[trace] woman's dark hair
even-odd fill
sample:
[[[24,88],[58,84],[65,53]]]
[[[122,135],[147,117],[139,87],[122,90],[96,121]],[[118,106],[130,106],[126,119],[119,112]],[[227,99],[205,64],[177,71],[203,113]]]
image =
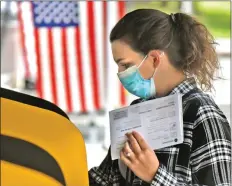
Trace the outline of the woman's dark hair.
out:
[[[189,15],[182,13],[178,13],[170,15],[155,9],[138,9],[127,14],[118,22],[112,30],[110,36],[110,41],[112,42],[119,39],[126,43],[134,50],[144,55],[148,54],[148,52],[155,49],[165,51],[172,65],[176,68],[183,71],[186,75],[190,75],[195,77],[202,90],[210,91],[213,87],[212,80],[214,80],[215,73],[220,67],[220,66],[214,46],[214,39],[205,26]]]

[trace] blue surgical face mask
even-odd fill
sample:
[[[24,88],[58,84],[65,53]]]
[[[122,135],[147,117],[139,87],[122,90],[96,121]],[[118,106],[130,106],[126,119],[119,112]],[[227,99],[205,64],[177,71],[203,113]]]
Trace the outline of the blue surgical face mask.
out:
[[[137,66],[133,66],[129,68],[122,72],[119,72],[118,75],[119,79],[126,90],[132,94],[141,98],[145,99],[155,96],[156,92],[155,84],[153,76],[154,76],[155,72],[153,74],[151,78],[149,79],[144,79],[141,75],[139,71],[139,68],[143,63],[146,60],[147,56],[145,56],[145,57],[142,61],[138,67]]]

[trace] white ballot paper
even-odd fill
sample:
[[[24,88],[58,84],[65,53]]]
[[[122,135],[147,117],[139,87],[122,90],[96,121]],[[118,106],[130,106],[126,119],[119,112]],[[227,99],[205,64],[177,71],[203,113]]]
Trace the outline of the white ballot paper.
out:
[[[162,98],[158,98],[126,107],[114,110],[109,112],[110,125],[111,145],[111,152],[112,160],[119,159],[120,157],[120,152],[128,138],[124,135],[128,132],[137,131],[146,141],[153,150],[162,148],[183,143],[183,125],[182,102],[182,96],[178,94],[167,96]]]

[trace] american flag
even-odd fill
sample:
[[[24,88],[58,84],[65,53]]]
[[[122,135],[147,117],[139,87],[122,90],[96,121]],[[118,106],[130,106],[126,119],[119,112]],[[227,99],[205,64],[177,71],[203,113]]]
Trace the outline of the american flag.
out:
[[[116,107],[127,104],[127,98],[124,91],[117,78],[117,68],[114,63],[110,49],[109,39],[109,34],[112,28],[116,23],[125,13],[125,2],[119,1],[105,2],[107,1],[49,1],[36,1],[32,2],[18,2],[19,27],[21,32],[21,45],[26,77],[30,77],[33,73],[36,74],[37,84],[37,92],[38,96],[54,103],[67,112],[88,112],[100,110],[105,108],[107,104]]]

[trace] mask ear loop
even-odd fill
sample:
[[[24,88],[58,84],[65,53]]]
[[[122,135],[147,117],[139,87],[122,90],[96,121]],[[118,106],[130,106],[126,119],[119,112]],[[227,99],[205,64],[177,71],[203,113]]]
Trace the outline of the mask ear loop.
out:
[[[140,67],[144,62],[148,56],[147,54],[142,61],[138,66],[137,68],[141,68]]]
[[[158,67],[157,67],[154,72],[152,76],[153,79],[156,72]],[[164,50],[160,55],[161,58],[164,54]]]
[[[157,67],[154,72],[151,78],[151,83],[153,83],[154,85],[154,89],[157,89],[155,87],[155,85],[154,76],[158,68],[159,67]],[[154,94],[155,91],[156,90],[153,90],[154,92],[151,90],[150,94],[154,97],[155,95],[152,95],[152,92]],[[160,55],[161,58],[164,54],[164,50]]]
[[[147,54],[142,61],[137,67],[139,70],[140,67],[144,62],[148,56]],[[159,55],[162,56],[164,55],[164,51]],[[152,77],[154,77],[154,75],[156,71],[157,70],[155,70]],[[157,69],[157,68],[156,67],[156,69]]]
[[[140,67],[144,62],[148,56],[147,54],[142,61],[138,66],[137,68],[141,68]],[[164,51],[159,55],[162,56],[164,55]]]

